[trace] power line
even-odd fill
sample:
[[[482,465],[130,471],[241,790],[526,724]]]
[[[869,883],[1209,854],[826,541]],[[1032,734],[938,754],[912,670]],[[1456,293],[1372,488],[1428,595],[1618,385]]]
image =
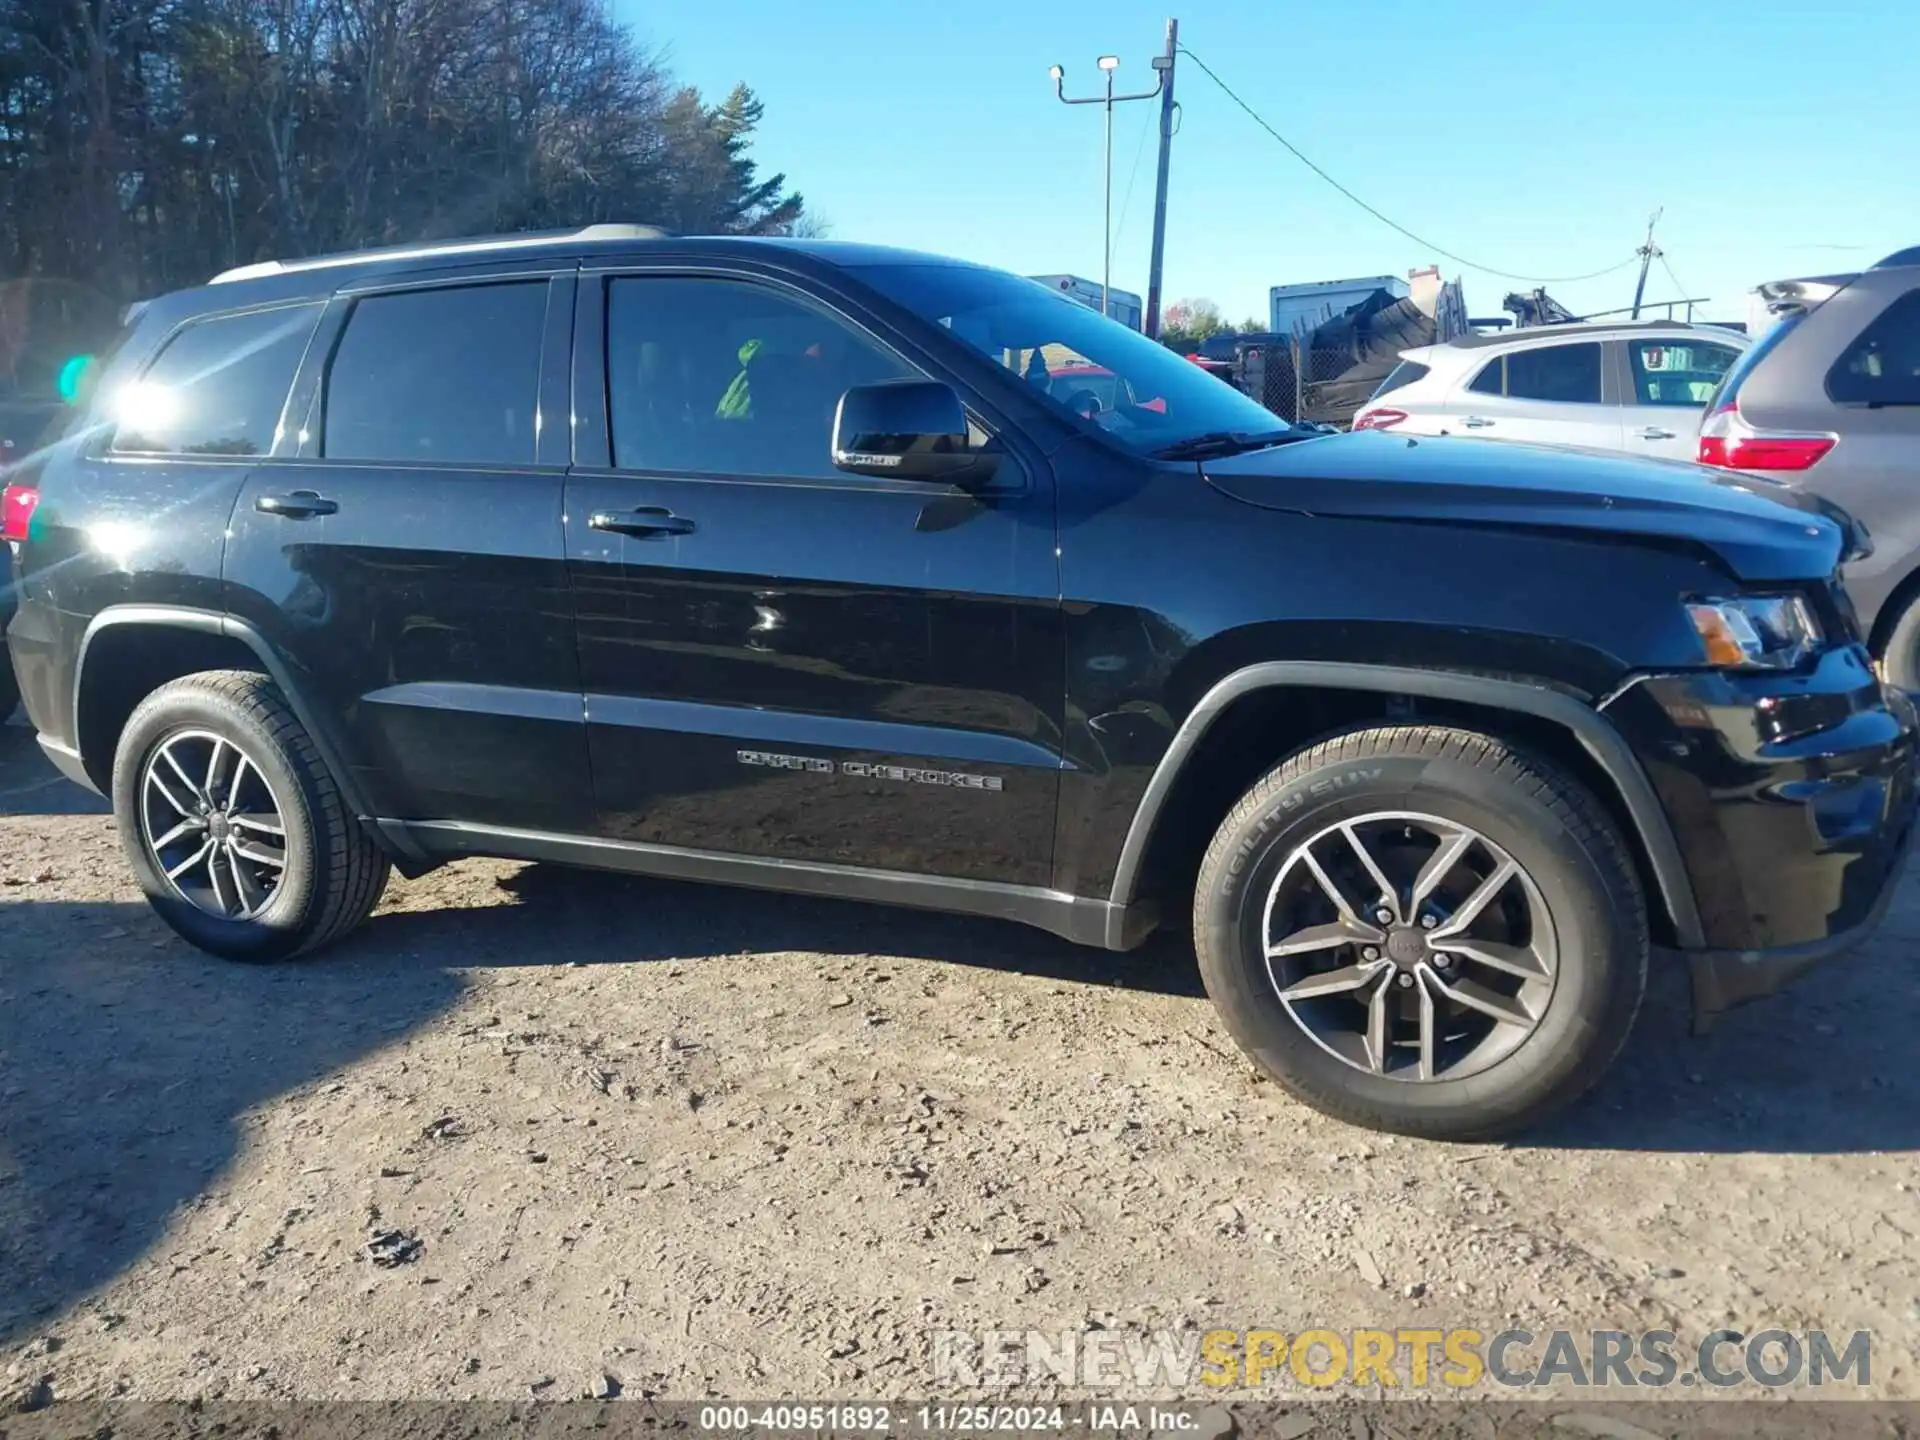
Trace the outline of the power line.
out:
[[[1604,277],[1630,267],[1639,259],[1637,252],[1616,264],[1582,275],[1555,277],[1526,276],[1479,264],[1452,252],[1404,227],[1355,194],[1300,151],[1263,118],[1212,70],[1202,58],[1183,45],[1179,48],[1247,115],[1298,160],[1334,189],[1379,221],[1431,252],[1472,270],[1502,279],[1535,284],[1568,284]]]
[[[1144,150],[1144,140],[1156,116],[1150,111],[1143,119],[1123,198],[1119,222],[1115,230],[1114,243],[1116,247],[1124,235],[1130,212],[1130,203],[1140,160]]]
[[[1658,251],[1657,256],[1664,271],[1675,287],[1679,297],[1683,299],[1693,299],[1692,293],[1681,281],[1667,259],[1664,251]]]

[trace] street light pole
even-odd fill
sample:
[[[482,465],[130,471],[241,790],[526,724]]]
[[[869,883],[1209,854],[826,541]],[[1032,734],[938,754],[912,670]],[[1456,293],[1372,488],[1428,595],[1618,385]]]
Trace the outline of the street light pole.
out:
[[[1105,115],[1104,177],[1104,221],[1102,315],[1110,315],[1111,244],[1112,240],[1111,207],[1112,173],[1112,113],[1114,104],[1158,98],[1163,82],[1163,74],[1157,74],[1154,88],[1147,92],[1119,95],[1114,94],[1114,74],[1120,63],[1117,56],[1101,56],[1096,63],[1105,76],[1104,95],[1068,98],[1064,93],[1064,69],[1058,65],[1050,66],[1049,75],[1055,81],[1057,98],[1067,105],[1103,104]]]

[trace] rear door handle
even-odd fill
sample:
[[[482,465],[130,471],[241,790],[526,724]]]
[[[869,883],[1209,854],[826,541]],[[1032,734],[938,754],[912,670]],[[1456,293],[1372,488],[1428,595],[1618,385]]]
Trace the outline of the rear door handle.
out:
[[[1460,423],[1462,428],[1475,429],[1491,427],[1495,422],[1483,417],[1470,415],[1463,418]]]
[[[254,507],[257,511],[286,518],[301,519],[337,514],[339,508],[338,503],[311,490],[297,490],[285,495],[265,495],[255,498]]]
[[[1647,426],[1635,432],[1638,438],[1645,440],[1664,440],[1676,438],[1676,432],[1656,426]]]
[[[593,530],[618,533],[636,537],[653,538],[694,533],[696,527],[693,521],[673,514],[664,507],[641,507],[630,511],[616,512],[593,512],[588,523]]]

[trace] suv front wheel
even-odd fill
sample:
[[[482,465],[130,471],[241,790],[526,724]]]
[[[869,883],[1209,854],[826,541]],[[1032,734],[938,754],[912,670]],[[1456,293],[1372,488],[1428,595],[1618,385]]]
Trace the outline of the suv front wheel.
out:
[[[1369,1127],[1441,1139],[1485,1139],[1534,1122],[1584,1092],[1612,1062],[1627,1036],[1645,989],[1649,944],[1644,905],[1629,854],[1603,809],[1583,787],[1548,764],[1488,736],[1439,726],[1360,729],[1315,745],[1263,776],[1221,825],[1202,865],[1195,901],[1195,944],[1206,987],[1231,1034],[1257,1065],[1297,1097],[1333,1116]]]
[[[240,961],[277,961],[323,945],[356,927],[375,906],[389,877],[389,862],[359,827],[306,733],[272,682],[258,674],[233,671],[192,674],[159,687],[137,707],[123,731],[116,754],[112,790],[118,829],[142,887],[157,913],[183,938],[216,955]]]

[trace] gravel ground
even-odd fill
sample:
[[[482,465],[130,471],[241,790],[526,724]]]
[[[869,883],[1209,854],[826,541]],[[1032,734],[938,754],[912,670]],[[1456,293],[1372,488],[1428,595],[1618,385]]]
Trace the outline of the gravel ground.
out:
[[[220,965],[175,942],[139,900],[100,802],[53,776],[18,720],[0,730],[0,1392],[143,1399],[561,1397],[618,1387],[628,1396],[927,1396],[930,1331],[1025,1327],[1666,1327],[1696,1337],[1721,1326],[1874,1332],[1873,1392],[1920,1398],[1920,1067],[1920,890],[1910,878],[1879,941],[1797,995],[1741,1011],[1703,1041],[1686,1036],[1682,978],[1665,967],[1627,1057],[1591,1102],[1524,1146],[1457,1148],[1378,1137],[1319,1118],[1255,1077],[1215,1022],[1178,936],[1117,958],[1004,924],[481,861],[393,885],[370,925],[319,960],[268,969]]]

